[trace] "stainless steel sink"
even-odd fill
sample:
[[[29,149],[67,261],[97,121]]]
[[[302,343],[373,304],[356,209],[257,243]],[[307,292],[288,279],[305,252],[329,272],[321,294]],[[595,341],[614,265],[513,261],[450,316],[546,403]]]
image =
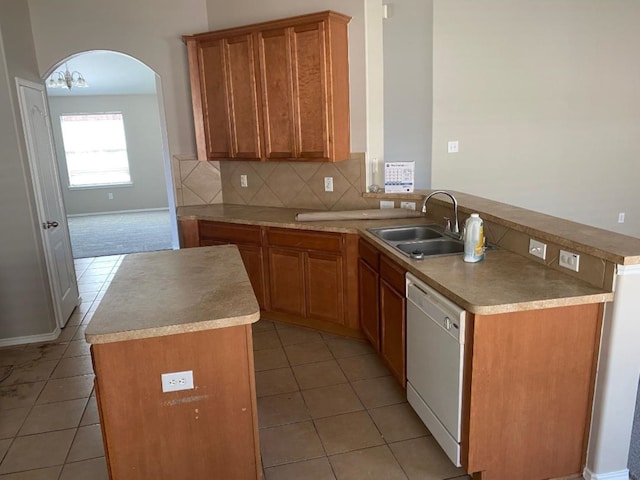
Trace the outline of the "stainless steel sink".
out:
[[[406,226],[368,229],[369,231],[385,241],[392,242],[406,242],[410,241],[435,239],[443,237],[442,228],[437,225],[433,225],[414,225]]]
[[[449,255],[463,253],[464,249],[464,245],[462,241],[451,237],[444,232],[441,226],[434,224],[428,224],[424,225],[415,225],[369,229],[369,231],[403,254],[416,259],[431,256]]]
[[[462,253],[464,252],[464,245],[460,240],[444,239],[440,239],[398,244],[395,247],[404,253],[412,257],[446,255]]]

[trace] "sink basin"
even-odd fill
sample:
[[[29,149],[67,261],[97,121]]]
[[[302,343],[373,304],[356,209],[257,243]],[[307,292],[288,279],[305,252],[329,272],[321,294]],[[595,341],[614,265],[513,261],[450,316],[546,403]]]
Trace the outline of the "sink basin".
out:
[[[436,224],[426,224],[424,225],[415,225],[369,229],[369,231],[403,254],[415,259],[419,259],[430,256],[449,255],[463,253],[464,249],[463,242],[454,238],[450,235],[444,233],[442,227]]]
[[[368,230],[387,242],[403,242],[435,239],[442,238],[442,228],[437,225],[413,225],[409,226],[378,228]]]
[[[406,254],[413,257],[427,256],[446,255],[462,253],[464,252],[464,244],[460,241],[442,238],[444,239],[438,239],[422,241],[418,241],[409,243],[402,243],[395,245],[397,249]]]

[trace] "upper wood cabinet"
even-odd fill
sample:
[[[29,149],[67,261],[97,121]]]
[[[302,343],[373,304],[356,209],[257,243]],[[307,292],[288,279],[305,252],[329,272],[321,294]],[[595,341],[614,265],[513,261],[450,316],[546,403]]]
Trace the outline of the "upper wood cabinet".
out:
[[[184,37],[188,50],[192,98],[199,160],[260,160],[339,161],[350,157],[348,51],[347,25],[351,17],[328,11],[275,21]]]

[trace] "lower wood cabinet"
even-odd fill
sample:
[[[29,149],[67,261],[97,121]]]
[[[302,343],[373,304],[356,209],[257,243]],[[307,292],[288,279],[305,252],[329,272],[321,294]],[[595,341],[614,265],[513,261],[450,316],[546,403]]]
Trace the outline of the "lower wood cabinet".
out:
[[[304,256],[303,252],[278,248],[268,248],[269,276],[270,310],[305,317],[304,269]]]
[[[198,244],[190,246],[205,246],[231,244],[237,245],[239,251],[260,307],[266,308],[265,283],[265,274],[263,254],[261,246],[261,231],[259,226],[249,225],[231,224],[219,222],[198,221],[197,227],[198,235]]]
[[[406,321],[405,270],[364,240],[360,238],[359,245],[359,257],[360,324],[365,335],[380,354],[382,358],[400,384],[406,388]]]
[[[358,263],[359,285],[360,311],[360,325],[364,334],[378,352],[380,349],[380,332],[379,309],[379,273],[365,261],[360,258]]]
[[[252,343],[251,324],[210,330],[92,345],[97,402],[109,475],[111,480],[163,480],[212,478],[212,471],[216,479],[262,479],[259,444]],[[196,389],[162,393],[161,374],[181,370],[192,370]]]
[[[361,337],[358,319],[358,236],[354,234],[304,230],[188,219],[180,221],[181,247],[187,247],[228,244],[237,244],[263,314],[267,318],[298,324],[340,334]]]
[[[271,311],[298,315],[309,319],[346,325],[348,321],[345,305],[345,291],[344,287],[346,274],[343,256],[345,238],[342,234],[330,232],[316,232],[288,230],[279,228],[268,228],[266,234],[266,242],[268,246],[270,297]]]
[[[534,480],[553,478],[578,478],[585,465],[601,330],[603,306],[598,303],[487,315],[468,315],[466,327],[461,455],[463,465],[468,472],[482,472],[481,478],[501,480],[511,479]]]

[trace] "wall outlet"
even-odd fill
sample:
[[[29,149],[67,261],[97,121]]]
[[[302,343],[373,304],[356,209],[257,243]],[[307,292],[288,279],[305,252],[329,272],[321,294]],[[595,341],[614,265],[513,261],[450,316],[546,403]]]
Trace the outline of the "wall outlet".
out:
[[[333,192],[333,177],[324,177],[324,188],[325,192]]]
[[[559,259],[559,266],[566,268],[575,272],[579,272],[579,265],[580,255],[564,250],[560,250]]]
[[[401,208],[405,209],[414,210],[416,209],[416,203],[414,202],[402,201],[401,204]]]
[[[381,209],[388,208],[395,208],[395,203],[394,201],[384,200],[380,200],[380,207]]]
[[[544,243],[530,238],[529,247],[529,253],[534,256],[535,256],[544,260],[546,257],[546,253],[547,245]]]
[[[247,175],[240,175],[240,186],[244,188],[248,187],[248,180]]]
[[[625,221],[625,214],[624,212],[620,212],[618,216],[618,223],[623,224]]]
[[[193,371],[183,371],[181,372],[177,372],[161,374],[162,392],[168,392],[194,389]]]
[[[114,198],[114,196],[112,192],[109,192],[108,194],[108,198],[109,200],[113,200]]]
[[[448,144],[448,153],[458,153],[459,151],[459,143],[456,139],[456,141],[449,141]]]

